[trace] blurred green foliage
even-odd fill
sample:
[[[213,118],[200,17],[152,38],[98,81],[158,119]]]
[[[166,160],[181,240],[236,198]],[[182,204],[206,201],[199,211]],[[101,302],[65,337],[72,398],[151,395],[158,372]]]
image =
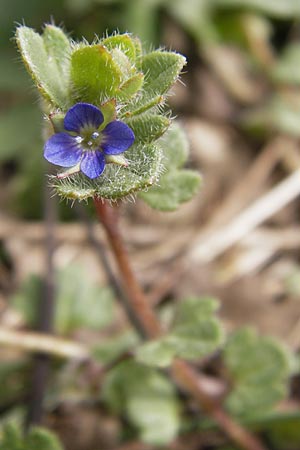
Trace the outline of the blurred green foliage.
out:
[[[3,427],[0,436],[0,449],[3,450],[63,450],[61,445],[56,436],[49,431],[45,429],[38,427],[33,428],[25,438],[20,431],[16,426],[10,424]]]
[[[97,329],[98,330],[108,325],[112,322],[114,316],[113,297],[111,290],[107,288],[97,286],[90,278],[87,271],[82,267],[72,265],[57,273],[56,307],[55,311],[54,328],[56,332],[61,335],[69,335],[81,328]],[[37,316],[40,304],[43,300],[43,291],[44,287],[43,280],[36,275],[32,275],[21,287],[19,291],[12,299],[12,305],[21,313],[26,324],[32,328],[36,328],[37,324]]]

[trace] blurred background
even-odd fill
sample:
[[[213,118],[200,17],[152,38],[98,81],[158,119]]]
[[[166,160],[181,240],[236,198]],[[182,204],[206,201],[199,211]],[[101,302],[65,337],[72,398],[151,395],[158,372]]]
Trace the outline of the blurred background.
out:
[[[41,280],[45,272],[45,234],[43,222],[43,200],[46,175],[42,153],[41,125],[43,120],[32,84],[20,60],[13,37],[16,25],[24,23],[39,32],[47,21],[63,26],[73,40],[84,38],[91,42],[95,37],[117,30],[137,34],[148,49],[160,47],[178,51],[186,56],[188,63],[169,100],[170,106],[187,133],[191,146],[189,166],[198,169],[203,177],[203,188],[196,198],[173,213],[154,212],[139,200],[126,202],[122,206],[123,228],[137,275],[154,305],[168,306],[173,300],[189,295],[213,295],[221,300],[220,314],[228,331],[243,325],[253,325],[261,332],[276,336],[295,351],[300,343],[300,221],[299,207],[300,181],[300,0],[112,0],[0,0],[0,62],[0,143],[0,326],[21,330],[36,326],[35,308],[38,303]],[[82,210],[57,201],[58,221],[55,230],[54,262],[58,273],[56,333],[88,343],[99,341],[99,325],[104,339],[98,347],[98,360],[107,361],[133,343],[135,337],[128,333],[124,317],[115,308],[95,242],[105,243],[101,229],[93,228],[94,244],[90,244],[89,227],[93,220],[92,208],[86,207],[88,213],[82,225]],[[74,385],[68,381],[76,368],[67,364],[54,373],[48,400],[52,414],[47,419],[51,426],[60,432],[67,449],[78,450],[95,449],[93,441],[104,442],[104,448],[115,448],[118,421],[103,417],[103,430],[94,431],[97,414],[89,405],[79,406],[81,400],[94,389],[86,381],[86,373]],[[28,359],[24,354],[4,352],[0,377],[0,414],[19,417],[22,400],[26,394],[26,378],[28,374]],[[292,401],[299,401],[300,389],[295,380]],[[95,313],[100,303],[106,312],[95,319]],[[72,400],[72,407],[67,401],[61,402],[61,397]],[[298,449],[298,442],[288,449]]]

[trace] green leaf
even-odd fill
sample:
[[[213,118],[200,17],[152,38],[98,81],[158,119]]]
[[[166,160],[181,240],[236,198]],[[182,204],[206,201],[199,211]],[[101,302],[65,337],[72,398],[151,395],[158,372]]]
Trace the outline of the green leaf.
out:
[[[46,51],[49,59],[55,63],[60,76],[64,78],[66,85],[69,79],[70,71],[70,59],[71,49],[70,44],[68,38],[63,31],[59,28],[50,24],[47,24],[44,29],[43,35],[43,39]]]
[[[101,44],[107,48],[110,51],[116,48],[122,51],[132,63],[135,63],[136,57],[140,55],[140,53],[137,54],[138,47],[136,43],[137,39],[128,34],[124,34],[120,35],[116,34],[105,39],[101,40]]]
[[[142,73],[138,73],[125,81],[121,84],[119,89],[116,93],[116,96],[118,100],[120,100],[127,101],[137,93],[142,87],[144,79],[144,75]]]
[[[176,316],[176,320],[171,330],[163,337],[152,342],[141,345],[136,352],[136,358],[138,361],[148,365],[160,367],[166,367],[171,364],[173,358],[180,357],[193,360],[201,358],[213,352],[222,344],[224,336],[223,330],[219,320],[213,315],[219,303],[214,299],[192,297],[180,302]]]
[[[128,150],[123,154],[128,161],[128,167],[123,167],[118,165],[112,164],[107,165],[103,174],[98,178],[94,180],[89,179],[80,174],[64,179],[52,179],[52,183],[59,195],[64,198],[82,200],[92,197],[97,196],[108,199],[117,199],[153,185],[159,177],[162,168],[161,163],[162,154],[159,146],[152,144],[142,144],[136,143]]]
[[[254,415],[271,409],[275,404],[286,396],[287,392],[287,382],[291,372],[291,360],[289,354],[278,341],[269,337],[260,337],[251,329],[246,328],[238,331],[231,337],[226,345],[224,352],[224,359],[225,363],[233,382],[233,388],[226,400],[226,406],[233,414],[244,416]]]
[[[162,211],[175,211],[180,205],[180,204],[189,200],[196,194],[199,188],[200,177],[198,172],[190,170],[184,170],[176,171],[175,170],[161,177],[158,185],[153,187],[146,192],[141,192],[139,195],[148,205],[155,209]]]
[[[115,62],[112,56],[104,46],[100,45],[92,45],[90,46],[85,46],[74,51],[71,57],[71,77],[73,98],[78,101],[84,101],[98,105],[102,102],[106,101],[114,96],[119,86],[123,80],[121,70]]]
[[[153,369],[141,365],[133,361],[127,361],[119,365],[109,372],[104,382],[102,391],[105,402],[116,412],[126,414],[131,423],[136,427],[142,440],[150,444],[157,445],[166,445],[176,437],[179,427],[179,409],[175,389],[167,377]]]
[[[146,95],[152,97],[165,94],[177,80],[186,62],[185,57],[179,54],[173,52],[155,51],[144,55],[142,62],[142,70],[145,75],[144,87]]]
[[[167,133],[163,137],[160,142],[164,154],[165,164],[168,170],[177,169],[183,166],[187,159],[189,152],[189,143],[186,135],[183,129],[179,123],[173,122]]]
[[[127,330],[124,332],[122,332],[111,337],[105,338],[102,337],[93,347],[91,351],[92,351],[93,357],[102,364],[109,364],[115,361],[123,354],[132,350],[136,346],[139,341],[137,334],[131,330]]]
[[[163,211],[173,211],[177,209],[181,203],[185,202],[191,199],[198,191],[201,178],[198,172],[186,169],[180,169],[187,159],[188,151],[188,143],[182,129],[177,124],[172,124],[168,131],[160,141],[163,151],[163,162],[165,166],[165,172],[160,178],[159,183],[147,191],[138,194],[150,207]]]
[[[17,27],[16,36],[17,42],[21,55],[28,70],[35,82],[37,87],[43,96],[53,105],[62,109],[66,109],[70,105],[69,92],[69,63],[70,45],[67,39],[62,37],[62,31],[54,26],[47,26],[45,30],[45,39],[33,30],[25,26]]]
[[[143,364],[156,367],[163,368],[170,366],[172,362],[176,355],[176,349],[172,342],[166,338],[162,338],[154,341],[148,342],[140,346],[137,350],[135,356],[137,361]]]
[[[142,93],[136,101],[129,105],[126,111],[132,115],[145,111],[153,106],[153,100],[156,104],[163,101],[163,96],[168,92],[171,87],[177,80],[183,67],[186,63],[186,59],[182,55],[172,52],[154,51],[144,56],[142,60],[142,71],[145,75]]]
[[[133,130],[137,142],[145,143],[149,143],[153,141],[158,139],[168,128],[170,124],[170,119],[164,116],[160,115],[142,114],[144,115],[139,116],[126,120],[127,125]]]

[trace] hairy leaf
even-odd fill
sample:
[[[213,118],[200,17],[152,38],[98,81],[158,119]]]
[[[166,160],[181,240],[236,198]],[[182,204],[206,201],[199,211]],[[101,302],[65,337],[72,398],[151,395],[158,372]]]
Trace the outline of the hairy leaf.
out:
[[[120,69],[113,59],[112,55],[108,51],[103,45],[92,45],[80,48],[74,51],[71,58],[71,77],[73,98],[78,101],[83,101],[98,105],[103,102],[113,97],[122,81],[122,74]]]
[[[269,337],[263,337],[259,336],[251,329],[246,328],[238,331],[231,337],[226,345],[224,352],[224,357],[225,363],[233,382],[233,388],[226,401],[227,408],[234,414],[245,416],[270,410],[277,402],[285,397],[287,393],[287,381],[291,371],[290,355],[278,341]]]
[[[179,423],[179,410],[175,390],[169,379],[152,368],[148,368],[133,361],[127,361],[119,365],[109,373],[105,380],[103,388],[103,396],[105,401],[114,411],[126,414],[130,421],[137,429],[142,440],[154,445],[163,445],[173,440],[178,431]]]
[[[137,360],[145,364],[160,367],[166,367],[172,363],[173,358],[180,357],[193,360],[201,358],[213,352],[220,346],[223,341],[223,330],[219,320],[213,315],[218,305],[216,299],[191,297],[181,302],[177,311],[175,323],[169,332],[161,338],[151,342],[144,344],[137,349],[136,356]]]
[[[70,105],[69,86],[69,66],[70,44],[60,29],[53,26],[47,26],[45,30],[45,37],[40,35],[30,28],[22,26],[17,28],[16,37],[17,43],[24,62],[28,69],[42,95],[46,97],[51,104],[62,109],[66,109]]]
[[[178,124],[172,124],[168,131],[159,142],[163,150],[163,163],[165,167],[165,171],[160,178],[159,183],[148,190],[139,194],[142,199],[153,208],[163,211],[173,211],[177,209],[180,204],[189,200],[195,195],[199,188],[201,178],[198,172],[186,169],[180,169],[185,162],[188,154],[188,143],[184,133]]]

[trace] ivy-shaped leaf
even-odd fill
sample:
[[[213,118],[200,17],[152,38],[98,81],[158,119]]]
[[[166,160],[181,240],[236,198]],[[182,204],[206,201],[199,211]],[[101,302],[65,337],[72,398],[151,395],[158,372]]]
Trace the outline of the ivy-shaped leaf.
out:
[[[218,302],[210,298],[203,298],[191,297],[181,302],[178,308],[174,325],[168,333],[161,338],[145,344],[141,345],[136,352],[136,359],[145,364],[160,367],[166,367],[171,364],[174,358],[179,357],[192,360],[201,358],[214,352],[223,342],[223,330],[220,322],[215,316],[215,312],[218,306]]]
[[[234,414],[242,416],[250,416],[270,410],[279,401],[285,398],[287,391],[287,384],[291,371],[291,362],[290,355],[278,341],[270,337],[258,336],[254,330],[246,328],[238,331],[231,336],[226,345],[224,352],[224,360],[232,382],[233,388],[226,400],[226,407]]]
[[[154,369],[139,364],[133,361],[125,361],[109,372],[104,382],[102,393],[104,400],[115,412],[124,414],[137,429],[142,440],[153,445],[165,445],[175,438],[179,428],[179,409],[175,389],[168,378]]]
[[[147,191],[138,194],[150,207],[163,211],[173,211],[177,209],[180,204],[189,200],[193,197],[198,190],[201,178],[198,172],[186,169],[180,169],[186,160],[188,152],[188,145],[187,140],[183,131],[177,124],[172,124],[169,130],[160,141],[163,152],[163,162],[166,170],[160,178],[159,183]]]

